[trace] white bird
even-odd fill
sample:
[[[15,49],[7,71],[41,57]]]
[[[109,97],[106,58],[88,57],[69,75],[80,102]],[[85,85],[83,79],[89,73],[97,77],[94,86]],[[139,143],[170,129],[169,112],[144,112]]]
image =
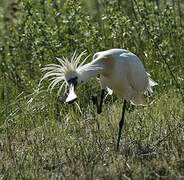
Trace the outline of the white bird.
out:
[[[49,77],[52,81],[49,86],[48,89],[52,90],[59,82],[64,81],[61,85],[58,91],[58,96],[65,85],[65,90],[69,85],[69,92],[65,102],[69,103],[74,102],[77,98],[75,91],[76,86],[81,83],[86,81],[91,78],[95,76],[99,76],[101,87],[101,98],[99,104],[96,98],[94,102],[97,107],[97,113],[100,114],[102,110],[102,106],[103,100],[105,93],[105,89],[110,95],[113,92],[119,96],[124,99],[123,111],[121,119],[119,123],[119,131],[118,135],[117,148],[119,148],[119,144],[121,135],[121,131],[124,124],[124,120],[125,108],[127,102],[137,105],[146,105],[146,95],[152,93],[152,87],[158,84],[151,79],[149,74],[145,70],[144,66],[140,60],[136,55],[129,51],[124,49],[112,49],[104,51],[99,52],[95,53],[91,62],[84,65],[85,62],[88,57],[85,58],[83,62],[79,64],[81,59],[85,52],[82,53],[78,56],[74,53],[70,61],[66,58],[61,59],[57,58],[60,64],[50,64],[41,69],[46,72],[41,81]]]

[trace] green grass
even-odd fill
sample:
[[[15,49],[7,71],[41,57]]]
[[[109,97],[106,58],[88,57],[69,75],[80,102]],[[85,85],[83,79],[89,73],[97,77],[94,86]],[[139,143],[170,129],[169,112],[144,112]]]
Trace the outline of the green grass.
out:
[[[5,1],[0,5],[0,119],[0,179],[108,179],[184,179],[184,95],[183,91],[184,87],[183,73],[184,69],[184,52],[182,48],[184,44],[184,28],[183,13],[184,5],[183,1],[167,1],[167,5],[155,1],[131,0],[132,4],[127,1],[91,1],[87,4],[83,1],[66,0],[61,3],[57,0],[52,1],[46,0],[35,1],[27,0],[9,2]],[[86,49],[91,54],[89,62],[95,52],[114,47],[126,48],[137,54],[143,62],[147,70],[160,85],[154,87],[153,104],[146,107],[136,107],[126,112],[125,119],[126,123],[122,133],[119,153],[116,149],[118,126],[121,115],[123,100],[114,96],[108,96],[103,107],[103,111],[100,115],[96,114],[96,109],[89,100],[90,96],[100,92],[100,87],[95,78],[77,88],[78,100],[82,113],[81,115],[76,105],[67,105],[58,100],[56,96],[56,90],[52,93],[45,91],[49,82],[43,82],[41,92],[35,91],[42,75],[40,70],[46,63],[55,62],[55,57],[70,56],[75,50],[79,53]]]
[[[118,127],[121,111],[121,102],[117,101],[109,100],[104,107],[103,113],[100,115],[95,114],[95,108],[90,104],[83,108],[83,114],[81,115],[77,112],[76,107],[71,107],[64,105],[68,110],[62,113],[59,122],[55,116],[54,109],[51,102],[46,103],[47,108],[42,111],[41,105],[37,104],[30,107],[25,106],[22,102],[18,102],[19,110],[13,115],[13,119],[10,119],[1,125],[1,158],[3,163],[1,166],[1,172],[3,176],[9,179],[39,179],[59,177],[68,179],[116,179],[120,178],[153,179],[159,178],[176,179],[183,177],[183,170],[184,166],[183,155],[183,128],[184,124],[183,117],[183,102],[171,91],[156,98],[156,101],[149,107],[141,107],[137,108],[132,112],[126,114],[126,124],[123,133],[119,152],[116,151],[116,147]]]

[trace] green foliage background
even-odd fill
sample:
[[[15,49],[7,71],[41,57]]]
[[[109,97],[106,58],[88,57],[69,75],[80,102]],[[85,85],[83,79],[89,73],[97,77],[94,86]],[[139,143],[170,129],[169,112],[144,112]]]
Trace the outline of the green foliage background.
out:
[[[0,178],[5,179],[128,179],[184,179],[184,113],[183,109],[184,81],[184,2],[180,0],[123,0],[20,0],[1,0],[0,9]],[[154,98],[154,103],[147,107],[137,107],[131,112],[126,114],[126,125],[122,137],[120,152],[115,151],[118,123],[121,113],[122,101],[115,96],[107,98],[102,115],[97,115],[95,108],[89,100],[89,96],[99,92],[100,88],[98,82],[94,79],[78,88],[79,104],[82,109],[82,116],[76,106],[65,105],[57,99],[55,92],[51,93],[46,91],[47,81],[41,91],[37,92],[37,86],[42,75],[40,68],[51,62],[56,62],[55,57],[70,57],[76,49],[78,53],[86,50],[90,55],[89,62],[95,52],[117,47],[128,49],[138,55],[143,62],[147,70],[160,85],[155,87]]]

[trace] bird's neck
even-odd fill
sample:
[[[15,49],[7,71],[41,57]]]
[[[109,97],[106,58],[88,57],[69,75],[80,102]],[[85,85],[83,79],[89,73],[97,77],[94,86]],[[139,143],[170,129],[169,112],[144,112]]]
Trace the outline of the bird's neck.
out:
[[[97,75],[102,73],[104,69],[103,64],[94,62],[93,62],[86,64],[80,68],[79,73],[78,71],[81,81],[85,82],[91,78],[97,76]]]

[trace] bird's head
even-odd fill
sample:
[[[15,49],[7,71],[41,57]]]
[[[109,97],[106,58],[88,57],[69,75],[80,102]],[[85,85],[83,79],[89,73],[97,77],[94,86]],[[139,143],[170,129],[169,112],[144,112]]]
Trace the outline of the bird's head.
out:
[[[82,80],[79,72],[81,67],[89,56],[85,57],[81,64],[80,62],[81,58],[86,54],[84,50],[78,57],[76,54],[76,52],[75,52],[70,60],[66,58],[61,58],[63,59],[57,58],[59,64],[49,64],[47,65],[43,68],[42,69],[43,72],[46,72],[43,77],[40,81],[40,84],[44,79],[48,79],[47,78],[51,81],[48,87],[48,90],[52,91],[54,87],[60,83],[61,83],[57,94],[59,96],[62,90],[65,89],[65,93],[69,92],[65,101],[65,102],[70,103],[74,102],[77,98],[77,96],[75,92],[76,87]]]

